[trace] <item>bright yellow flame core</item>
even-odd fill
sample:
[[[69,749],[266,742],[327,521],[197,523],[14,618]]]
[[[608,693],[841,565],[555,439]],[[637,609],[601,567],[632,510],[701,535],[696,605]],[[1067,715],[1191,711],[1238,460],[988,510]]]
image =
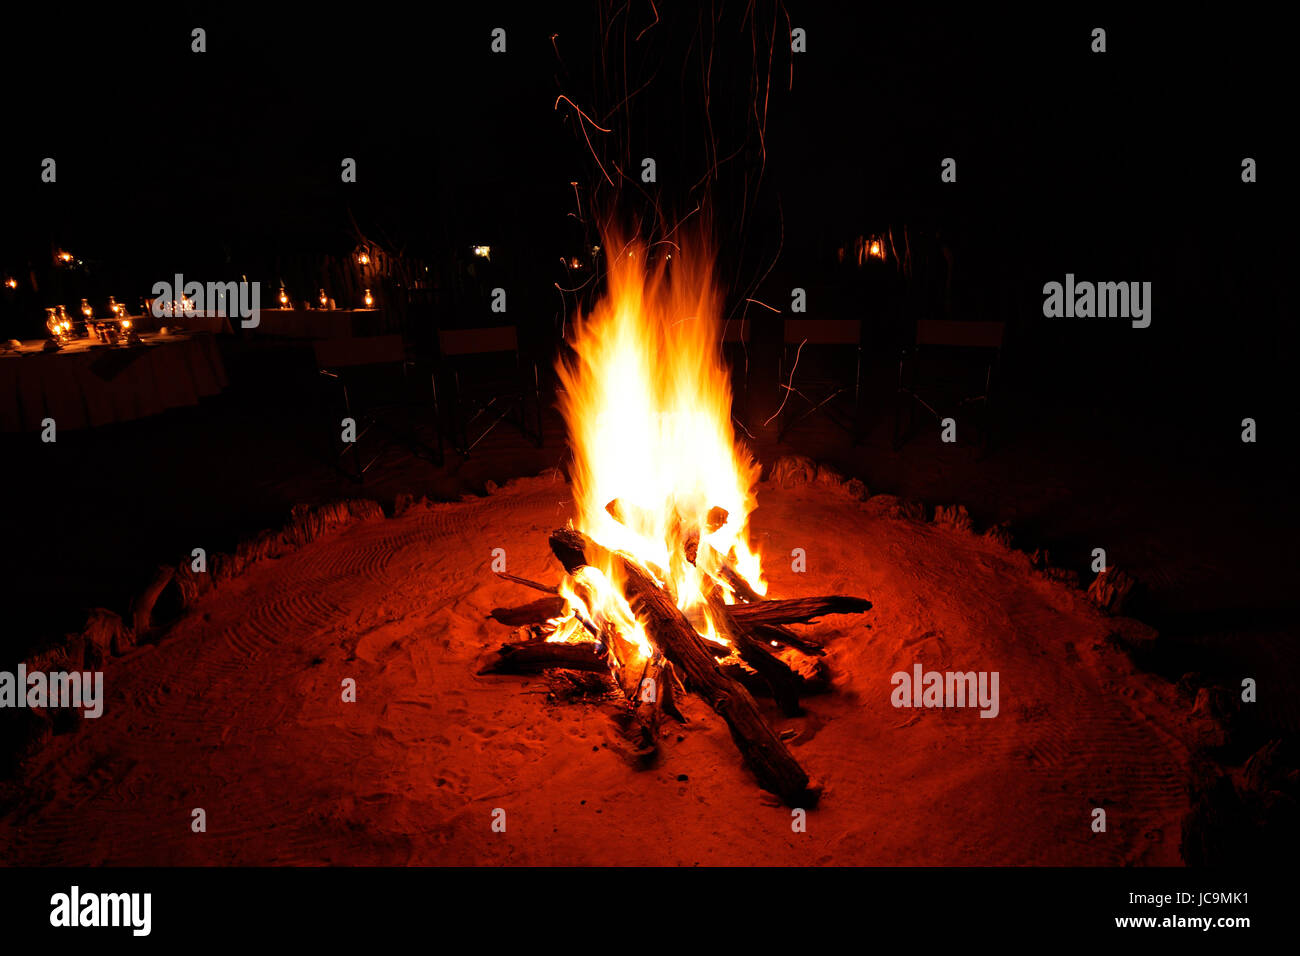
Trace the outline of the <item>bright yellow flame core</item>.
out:
[[[737,441],[732,427],[730,380],[722,355],[722,299],[714,283],[711,257],[699,248],[681,248],[669,263],[663,254],[648,262],[646,247],[628,243],[626,255],[610,256],[607,293],[590,314],[576,320],[571,341],[575,356],[557,366],[563,390],[559,399],[574,455],[572,473],[578,528],[609,549],[626,551],[664,577],[684,612],[701,605],[711,582],[701,569],[717,570],[714,552],[727,559],[759,593],[765,592],[759,556],[751,547],[747,528],[760,468],[746,447]],[[698,568],[683,558],[685,539],[699,534]],[[726,509],[727,521],[709,533],[707,517],[713,508]],[[615,520],[605,506],[616,498],[623,506],[623,521]],[[713,638],[711,623],[702,633]],[[606,238],[606,247],[623,246]]]

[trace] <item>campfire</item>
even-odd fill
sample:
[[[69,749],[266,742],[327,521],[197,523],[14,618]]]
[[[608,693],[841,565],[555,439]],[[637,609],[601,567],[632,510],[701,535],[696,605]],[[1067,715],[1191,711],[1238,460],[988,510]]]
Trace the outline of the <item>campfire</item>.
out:
[[[727,723],[733,739],[759,784],[795,808],[816,805],[818,790],[765,717],[754,695],[770,697],[786,717],[802,713],[800,698],[830,688],[822,644],[816,636],[793,629],[826,614],[866,612],[871,602],[856,597],[834,596],[771,599],[749,525],[760,468],[732,428],[730,379],[721,354],[721,302],[705,247],[606,242],[610,255],[607,294],[590,315],[576,321],[571,337],[572,356],[560,361],[561,405],[574,457],[570,471],[577,517],[550,536],[550,548],[566,573],[555,587],[505,574],[501,576],[554,595],[518,608],[496,609],[494,618],[520,627],[520,640],[504,645],[488,671],[522,673],[555,670],[582,674],[621,703],[622,724],[645,764],[656,760],[663,716],[685,723],[678,701],[686,692],[697,694]]]

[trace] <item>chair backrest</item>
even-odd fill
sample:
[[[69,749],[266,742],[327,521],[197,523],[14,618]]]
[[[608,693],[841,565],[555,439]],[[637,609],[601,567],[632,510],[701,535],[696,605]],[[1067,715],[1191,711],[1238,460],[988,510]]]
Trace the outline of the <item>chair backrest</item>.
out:
[[[323,369],[397,363],[405,361],[405,349],[401,334],[379,336],[339,337],[314,340],[313,347],[318,367]]]
[[[784,342],[788,345],[795,345],[805,342],[811,345],[829,345],[846,344],[856,346],[861,345],[861,321],[857,319],[794,319],[786,318],[784,324]]]
[[[439,335],[439,344],[442,355],[447,356],[479,354],[512,351],[518,351],[516,326],[510,325],[477,329],[458,329],[440,330]]]
[[[1001,349],[1005,331],[1005,322],[986,320],[975,321],[953,320],[923,320],[917,320],[916,345],[923,345],[968,348]]]

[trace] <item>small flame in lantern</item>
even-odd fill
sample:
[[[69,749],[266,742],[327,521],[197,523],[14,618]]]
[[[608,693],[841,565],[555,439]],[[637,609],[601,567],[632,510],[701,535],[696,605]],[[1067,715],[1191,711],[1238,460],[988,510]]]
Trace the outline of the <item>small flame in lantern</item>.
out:
[[[729,589],[720,587],[717,574],[725,562],[760,594],[765,592],[759,556],[750,545],[748,526],[759,468],[747,448],[736,440],[732,424],[730,378],[721,354],[722,299],[714,283],[712,259],[700,243],[683,245],[671,262],[640,244],[623,244],[606,237],[605,244],[628,252],[610,257],[607,294],[591,313],[576,320],[571,342],[574,356],[557,367],[564,390],[560,402],[574,456],[572,472],[578,528],[609,549],[627,551],[661,579],[684,612],[694,612],[702,637],[725,644],[707,613],[707,595],[716,588],[726,603],[735,600]],[[589,587],[599,595],[595,608],[584,604],[585,612],[598,619],[621,615],[628,606],[609,578],[612,569],[599,567]],[[635,642],[645,655],[649,644],[637,624]],[[574,607],[581,600],[570,590],[564,594]],[[617,500],[618,519],[606,508]]]

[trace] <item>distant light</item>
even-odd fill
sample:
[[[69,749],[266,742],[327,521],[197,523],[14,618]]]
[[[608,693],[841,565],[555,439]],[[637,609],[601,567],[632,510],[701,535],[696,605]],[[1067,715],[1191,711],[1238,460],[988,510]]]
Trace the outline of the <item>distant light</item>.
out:
[[[289,300],[285,288],[282,286],[279,293],[279,301],[282,307],[288,305]]]
[[[360,265],[364,266],[369,264],[370,260],[368,254],[363,252],[358,255],[357,260]]]
[[[62,251],[58,253],[58,258],[61,262],[66,263],[73,261],[73,256],[70,252]]]
[[[5,285],[10,289],[16,289],[18,284],[16,278],[11,277],[7,277],[5,281]]]
[[[490,256],[491,250],[489,245],[476,245],[472,246],[473,255],[490,260]]]
[[[365,289],[364,302],[367,308],[373,307],[374,299],[371,293],[370,289]]]
[[[319,295],[319,301],[322,308],[325,308],[328,304],[328,298],[324,289],[322,288]]]

